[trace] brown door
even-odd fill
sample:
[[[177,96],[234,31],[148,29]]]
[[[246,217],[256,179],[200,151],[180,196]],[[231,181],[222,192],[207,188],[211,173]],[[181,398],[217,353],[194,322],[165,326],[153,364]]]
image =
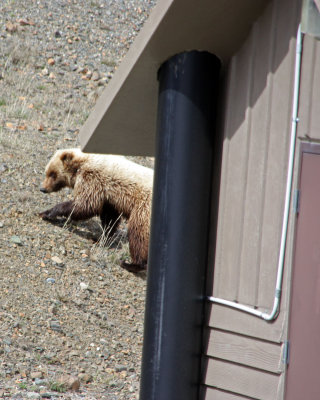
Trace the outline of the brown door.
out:
[[[320,394],[320,153],[320,145],[309,145],[302,148],[302,159],[300,175],[300,194],[299,209],[297,221],[296,241],[291,298],[290,324],[289,331],[289,359],[286,389],[286,400],[320,400]]]

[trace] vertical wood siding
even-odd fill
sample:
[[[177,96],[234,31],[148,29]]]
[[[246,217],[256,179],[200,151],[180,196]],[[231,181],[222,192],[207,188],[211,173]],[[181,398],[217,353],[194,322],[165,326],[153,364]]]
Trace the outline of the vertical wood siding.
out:
[[[298,127],[298,135],[300,139],[309,141],[310,139],[318,141],[320,140],[320,97],[319,93],[320,81],[319,67],[320,63],[320,42],[313,38],[307,36],[304,38],[303,51],[303,55],[301,73],[300,97],[299,110],[299,117],[300,119]]]
[[[301,0],[273,0],[255,24],[249,36],[239,51],[231,60],[228,66],[227,75],[224,133],[216,251],[214,264],[213,296],[222,298],[270,311],[273,305],[280,244],[290,138],[296,37],[300,16]],[[287,308],[286,282],[284,282],[281,311],[277,321],[271,324],[250,315],[215,304],[210,306],[209,327],[212,331],[208,334],[203,383],[203,398],[210,400],[251,398],[276,400],[283,398],[285,365],[282,360]],[[312,73],[310,62],[304,67],[303,74],[308,77],[302,89],[309,97],[309,107],[305,106],[304,113],[309,115],[308,132],[312,131],[320,140],[320,129],[316,130],[316,124],[320,125],[320,112],[313,88],[320,76]],[[310,60],[320,59],[320,50],[313,42],[306,45]],[[285,278],[288,271],[291,254],[286,257]],[[317,116],[318,121],[309,117],[312,113]]]
[[[226,110],[225,138],[224,142],[217,244],[215,267],[214,292],[216,296],[267,309],[272,306],[277,268],[285,190],[288,151],[290,135],[293,79],[295,50],[295,39],[297,27],[297,1],[293,4],[287,0],[273,2],[253,28],[250,36],[239,53],[231,61],[229,76],[228,103]]]

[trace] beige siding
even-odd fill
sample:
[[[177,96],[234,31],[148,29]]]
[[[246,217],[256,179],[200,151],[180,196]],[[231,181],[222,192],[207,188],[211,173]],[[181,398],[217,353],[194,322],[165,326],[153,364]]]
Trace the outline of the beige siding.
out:
[[[245,396],[240,396],[236,395],[233,393],[229,393],[224,391],[220,391],[219,389],[204,386],[201,394],[200,399],[213,400],[251,400],[253,399]]]
[[[287,0],[271,4],[262,18],[254,27],[250,36],[240,52],[231,60],[229,91],[224,144],[220,202],[214,288],[215,296],[235,300],[254,306],[271,307],[273,299],[277,266],[284,199],[288,151],[288,142],[290,134],[293,76],[295,49],[295,38],[297,27],[297,7],[283,7]]]
[[[212,264],[214,268],[213,296],[245,304],[266,311],[271,311],[274,299],[285,192],[290,137],[296,36],[300,13],[300,0],[274,0],[253,27],[249,36],[241,49],[231,60],[227,69],[227,81],[223,148],[216,251]],[[290,274],[291,253],[293,238],[292,229],[294,217],[290,218],[289,246],[287,250],[281,310],[279,317],[271,324],[255,317],[227,307],[215,304],[208,306],[210,332],[207,342],[206,372],[203,379],[205,398],[221,400],[247,398],[279,400],[283,398],[285,365],[282,359],[283,342],[286,335],[287,313],[287,281]],[[313,42],[308,44],[308,51],[313,59],[320,58],[320,51]],[[307,94],[320,76],[309,78],[303,89]],[[311,67],[307,65],[303,73],[309,76]],[[309,104],[315,101],[311,91]],[[312,124],[320,123],[310,119],[310,131]],[[320,120],[320,112],[313,111]]]
[[[311,139],[319,141],[320,139],[320,98],[319,94],[320,80],[319,68],[320,62],[320,42],[317,40],[307,36],[304,39],[300,90],[301,92],[299,108],[299,114],[300,120],[298,128],[298,134],[301,139],[306,140]]]
[[[215,330],[211,330],[208,345],[207,355],[214,358],[226,360],[233,363],[240,364],[277,374],[283,372],[283,364],[281,354],[281,345],[261,340],[259,341],[249,337],[241,335],[236,335],[230,332]]]
[[[205,384],[230,392],[236,393],[256,399],[267,400],[274,400],[278,398],[279,388],[281,381],[281,375],[276,374],[264,373],[256,369],[251,368],[247,368],[220,360],[212,359],[208,359],[207,372]]]
[[[284,337],[285,312],[281,312],[276,321],[271,324],[264,321],[258,318],[231,308],[222,306],[214,303],[210,308],[209,327],[215,328],[241,334],[259,338],[259,339],[268,340],[277,343],[281,343]],[[285,311],[284,307],[282,304],[282,311]]]

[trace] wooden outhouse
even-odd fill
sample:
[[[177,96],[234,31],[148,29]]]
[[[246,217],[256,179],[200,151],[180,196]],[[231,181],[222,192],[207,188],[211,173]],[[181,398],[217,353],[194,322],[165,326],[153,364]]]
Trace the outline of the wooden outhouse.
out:
[[[158,247],[170,248],[172,239],[178,246],[177,254],[155,249],[151,261],[148,299],[153,305],[147,311],[146,326],[152,334],[145,333],[141,396],[141,400],[232,400],[243,399],[282,400],[320,400],[320,382],[317,363],[320,352],[320,105],[320,43],[317,39],[320,29],[320,1],[315,0],[159,0],[157,5],[80,132],[80,141],[84,151],[138,155],[156,155],[162,161],[156,164],[156,201],[169,210],[183,208],[191,196],[190,204],[173,224],[183,224],[180,229],[169,232]],[[177,121],[173,124],[159,122],[159,114],[158,77],[159,68],[173,58],[177,65],[183,61],[179,54],[212,53],[221,63],[217,86],[210,90],[215,90],[214,113],[212,150],[209,155],[196,155],[198,135],[204,149],[207,144],[192,124],[192,115],[186,115],[186,123],[180,128]],[[156,129],[159,137],[165,128],[169,133],[167,144],[176,146],[176,130],[182,130],[178,153],[163,155],[164,144],[156,149]],[[157,239],[166,210],[161,213],[155,204],[152,226],[151,242]],[[199,225],[192,221],[198,218],[197,196],[202,190],[211,197],[204,215],[206,200],[201,199],[201,217],[208,221]],[[190,110],[199,105],[180,85],[178,101],[183,98]],[[161,196],[167,189],[171,171],[182,171],[172,182],[175,187],[168,196]],[[184,151],[183,129],[190,130],[185,140],[194,140]],[[174,103],[160,112],[175,114]],[[195,70],[194,91],[202,70]],[[199,273],[199,285],[192,285],[190,281]],[[201,241],[192,253],[193,238]],[[166,315],[170,313],[170,303],[175,314],[166,321]],[[199,173],[201,188],[193,177]],[[169,352],[165,344],[168,339],[172,343]],[[183,250],[185,235],[187,239],[184,258]],[[170,328],[176,323],[181,331]],[[208,63],[202,59],[200,65]]]

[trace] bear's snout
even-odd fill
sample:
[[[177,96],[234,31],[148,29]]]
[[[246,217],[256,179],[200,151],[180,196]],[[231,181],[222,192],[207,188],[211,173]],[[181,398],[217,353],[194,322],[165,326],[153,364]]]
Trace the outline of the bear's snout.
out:
[[[48,190],[46,188],[42,187],[41,186],[40,191],[43,193],[48,193]]]

